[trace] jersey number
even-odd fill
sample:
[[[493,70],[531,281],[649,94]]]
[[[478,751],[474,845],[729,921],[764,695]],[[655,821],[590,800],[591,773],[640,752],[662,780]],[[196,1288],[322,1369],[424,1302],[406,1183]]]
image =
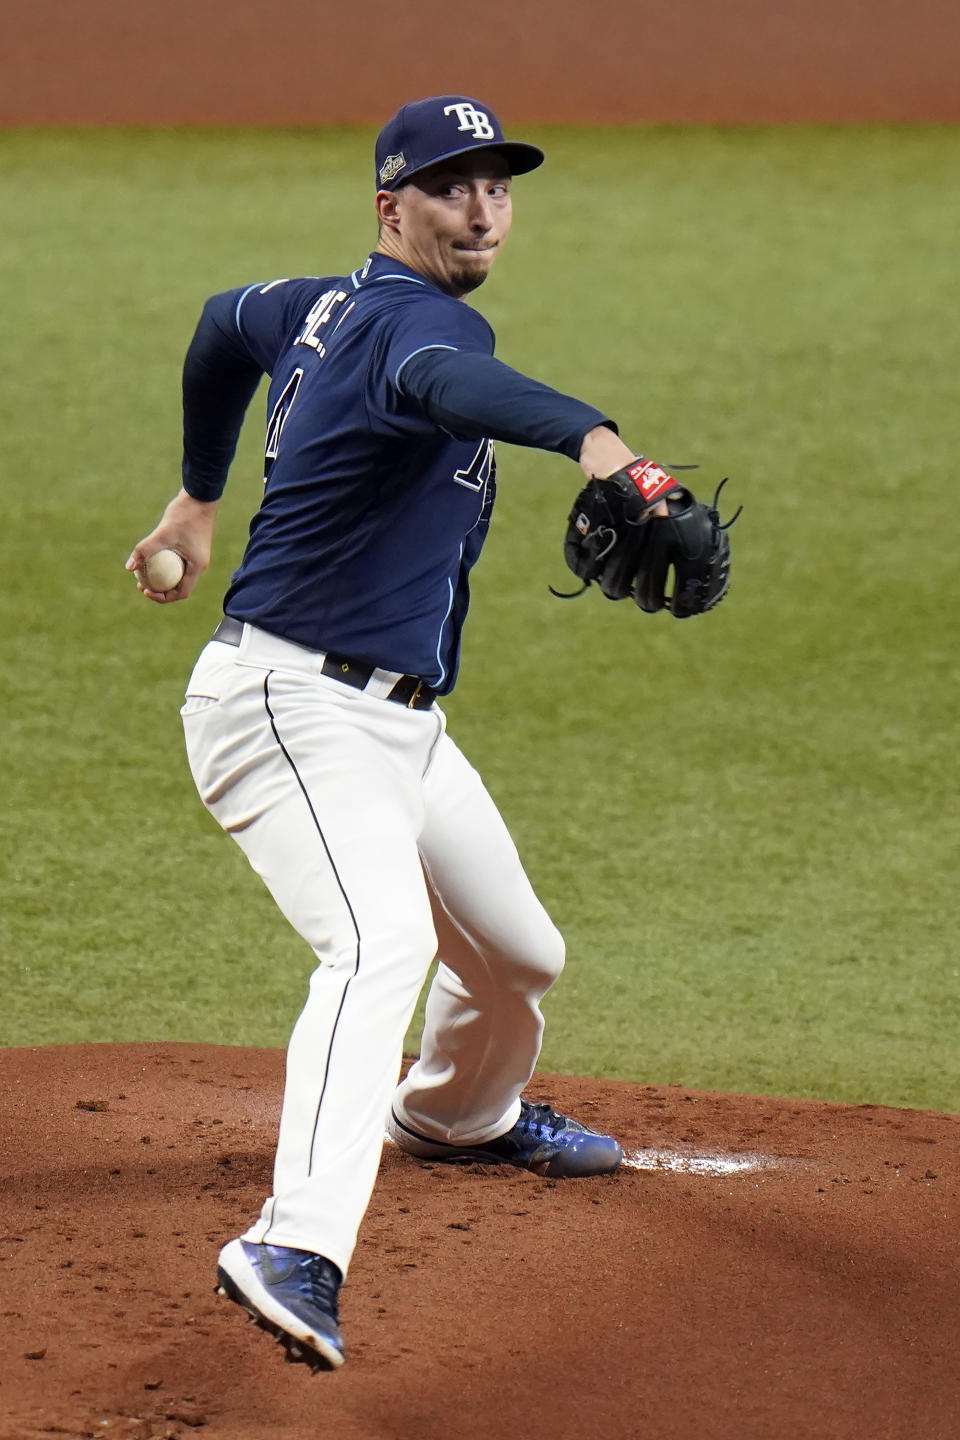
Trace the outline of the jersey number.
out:
[[[494,447],[493,440],[482,440],[468,467],[455,471],[454,481],[468,489],[478,492],[484,488],[490,477],[494,459]]]
[[[304,373],[303,369],[298,367],[294,372],[277,401],[268,422],[266,436],[265,459],[268,464],[277,457],[283,429],[295,399]]]

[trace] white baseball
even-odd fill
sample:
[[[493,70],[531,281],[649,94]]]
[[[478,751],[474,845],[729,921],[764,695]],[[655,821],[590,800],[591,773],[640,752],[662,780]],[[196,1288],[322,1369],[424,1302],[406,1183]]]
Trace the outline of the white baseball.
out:
[[[185,563],[178,553],[170,549],[161,549],[150,556],[143,567],[135,570],[136,578],[145,588],[157,592],[166,592],[178,587],[185,572]]]

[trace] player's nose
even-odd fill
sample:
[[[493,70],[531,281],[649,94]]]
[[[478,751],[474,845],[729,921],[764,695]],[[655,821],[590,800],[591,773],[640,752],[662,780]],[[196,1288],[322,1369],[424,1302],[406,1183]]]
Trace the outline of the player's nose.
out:
[[[490,200],[484,191],[476,190],[472,194],[469,215],[471,227],[476,233],[484,233],[493,227],[493,208]]]

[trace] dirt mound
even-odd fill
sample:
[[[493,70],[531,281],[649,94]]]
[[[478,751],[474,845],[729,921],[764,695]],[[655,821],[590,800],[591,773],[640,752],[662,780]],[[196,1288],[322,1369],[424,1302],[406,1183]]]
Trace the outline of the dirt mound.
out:
[[[282,1052],[175,1045],[105,1045],[0,1051],[0,1437],[15,1440],[52,1436],[254,1440],[580,1440],[700,1440],[953,1438],[960,1433],[960,1287],[958,1273],[960,1118],[867,1106],[845,1107],[538,1075],[529,1092],[621,1136],[630,1162],[608,1178],[555,1183],[504,1167],[447,1167],[417,1163],[388,1146],[341,1306],[349,1364],[331,1376],[283,1364],[279,1349],[212,1290],[217,1250],[249,1222],[268,1188],[283,1076]]]

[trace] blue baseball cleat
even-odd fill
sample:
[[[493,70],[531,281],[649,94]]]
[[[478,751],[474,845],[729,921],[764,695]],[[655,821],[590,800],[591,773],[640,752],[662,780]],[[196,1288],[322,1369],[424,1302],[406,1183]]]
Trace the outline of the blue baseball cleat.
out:
[[[430,1140],[407,1127],[391,1112],[386,1131],[403,1151],[423,1159],[446,1161],[466,1160],[493,1163],[506,1163],[552,1178],[568,1178],[610,1173],[618,1167],[623,1157],[622,1148],[614,1137],[597,1133],[573,1119],[556,1113],[548,1104],[530,1102],[521,1098],[521,1114],[515,1125],[503,1135],[481,1144],[460,1146]]]
[[[345,1350],[338,1324],[338,1294],[342,1278],[338,1267],[321,1255],[299,1249],[247,1242],[239,1239],[229,1242],[220,1253],[218,1267],[218,1293],[238,1302],[258,1325],[279,1340],[291,1361],[307,1363],[313,1371],[336,1369],[345,1362]]]

